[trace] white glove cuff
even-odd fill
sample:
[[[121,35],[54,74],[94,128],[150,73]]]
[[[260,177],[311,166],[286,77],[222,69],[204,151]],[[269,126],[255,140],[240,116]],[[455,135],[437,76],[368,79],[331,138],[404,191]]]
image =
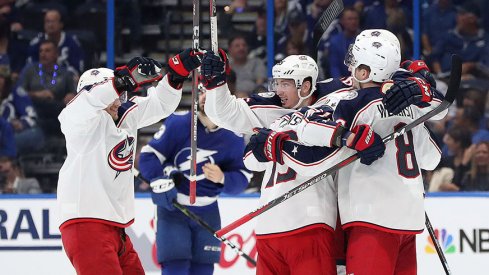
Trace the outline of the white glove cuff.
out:
[[[153,192],[158,193],[163,193],[168,191],[172,189],[175,185],[172,179],[158,179],[150,183],[150,187],[152,188]]]

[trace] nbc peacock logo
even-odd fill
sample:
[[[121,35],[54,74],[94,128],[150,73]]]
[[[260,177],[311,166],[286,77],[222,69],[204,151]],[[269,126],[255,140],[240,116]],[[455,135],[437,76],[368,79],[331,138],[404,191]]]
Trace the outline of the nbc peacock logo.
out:
[[[453,235],[449,234],[448,233],[446,229],[441,229],[441,237],[440,235],[440,231],[437,229],[435,229],[435,236],[438,240],[445,254],[448,254],[455,253],[456,249],[455,245],[454,244]],[[425,252],[431,254],[436,253],[436,250],[432,240],[430,236],[427,236],[428,243],[425,246]]]

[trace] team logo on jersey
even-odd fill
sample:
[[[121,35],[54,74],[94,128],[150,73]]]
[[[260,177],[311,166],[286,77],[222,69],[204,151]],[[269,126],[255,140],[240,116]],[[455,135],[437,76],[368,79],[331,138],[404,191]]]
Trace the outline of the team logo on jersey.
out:
[[[133,163],[134,137],[127,137],[126,139],[120,142],[109,152],[108,159],[108,163],[111,168],[117,172],[116,178],[121,172],[131,170]]]
[[[202,166],[206,163],[210,163],[214,164],[215,162],[213,155],[217,154],[219,152],[215,150],[207,150],[198,148],[196,154],[196,165],[197,163],[196,179],[197,181],[205,179],[205,175],[202,171]],[[182,172],[187,179],[189,179],[191,162],[191,158],[190,153],[191,149],[189,147],[185,147],[176,154],[174,161],[174,166],[178,168],[178,170]]]
[[[101,71],[99,71],[95,69],[96,70],[92,70],[90,74],[94,76],[98,75],[100,72]]]

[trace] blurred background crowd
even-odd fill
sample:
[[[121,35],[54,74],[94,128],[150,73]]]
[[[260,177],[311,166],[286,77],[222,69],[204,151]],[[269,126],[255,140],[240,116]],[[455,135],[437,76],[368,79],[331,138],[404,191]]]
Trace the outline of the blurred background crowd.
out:
[[[76,93],[76,84],[80,74],[90,68],[106,66],[106,2],[101,0],[74,0],[66,1],[0,0],[0,193],[51,193],[56,191],[57,174],[66,155],[63,136],[60,131],[57,115]],[[488,129],[489,107],[489,12],[489,0],[421,0],[421,56],[428,64],[437,81],[437,88],[443,92],[447,87],[446,83],[450,70],[450,56],[454,53],[461,55],[464,62],[461,88],[456,101],[446,118],[428,125],[438,138],[442,149],[442,160],[436,171],[424,174],[426,191],[489,191],[489,133]],[[219,46],[228,52],[233,73],[229,83],[239,98],[267,90],[269,60],[276,62],[291,54],[315,55],[316,47],[312,43],[312,30],[322,12],[331,0],[274,0],[274,7],[267,6],[264,0],[217,0],[219,35]],[[136,55],[150,56],[163,63],[172,55],[191,45],[192,31],[192,0],[117,0],[115,6],[115,64],[120,66]],[[349,46],[363,29],[382,28],[392,31],[400,40],[403,60],[413,59],[413,0],[344,0],[345,9],[324,34],[317,49],[320,80],[351,75],[342,61]],[[201,0],[201,46],[209,48],[208,2]],[[273,8],[274,17],[274,52],[268,53],[267,10]],[[158,129],[159,124],[140,130],[139,148],[147,142]],[[185,85],[180,110],[190,108],[190,85]],[[149,186],[143,182],[137,181],[136,191],[146,191]],[[259,186],[259,174],[251,182],[251,188]]]

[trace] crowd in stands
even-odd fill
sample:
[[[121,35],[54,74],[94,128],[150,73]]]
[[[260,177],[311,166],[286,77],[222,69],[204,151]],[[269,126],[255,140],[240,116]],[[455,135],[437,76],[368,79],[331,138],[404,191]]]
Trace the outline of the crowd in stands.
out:
[[[23,162],[38,153],[44,160],[46,155],[51,153],[49,144],[64,145],[57,118],[59,113],[75,94],[78,76],[86,69],[100,66],[99,53],[105,46],[104,26],[92,24],[97,20],[86,20],[84,25],[75,19],[91,8],[97,8],[104,13],[104,1],[17,1],[11,0],[0,3],[0,160],[0,192],[54,192],[55,183],[48,186],[30,181],[29,188],[12,188],[12,177],[25,178],[22,167],[27,175],[34,175]],[[489,7],[489,0],[422,0],[421,37],[422,57],[431,69],[440,91],[446,91],[452,53],[459,54],[463,60],[463,80],[459,94],[447,117],[441,121],[428,123],[430,128],[439,140],[443,155],[439,168],[425,175],[426,189],[430,191],[489,191],[489,95],[489,14],[485,12]],[[396,34],[400,41],[403,60],[413,59],[413,12],[412,1],[400,0],[344,0],[345,9],[325,32],[318,46],[312,44],[312,32],[317,21],[331,0],[274,0],[274,59],[276,63],[290,54],[313,54],[317,51],[321,79],[351,75],[343,60],[349,46],[363,29],[384,28]],[[246,97],[253,93],[267,90],[267,15],[265,1],[258,5],[259,0],[229,0],[218,5],[219,37],[229,42],[220,46],[226,49],[236,78],[236,97]],[[142,38],[141,7],[145,1],[116,1],[116,25],[118,30],[124,23],[132,35],[124,41],[116,31],[116,54],[141,55],[146,47]],[[243,13],[253,14],[255,19],[253,29],[242,29],[234,22]],[[159,1],[171,5],[176,1]],[[63,158],[61,149],[61,156],[53,156],[56,160]]]

